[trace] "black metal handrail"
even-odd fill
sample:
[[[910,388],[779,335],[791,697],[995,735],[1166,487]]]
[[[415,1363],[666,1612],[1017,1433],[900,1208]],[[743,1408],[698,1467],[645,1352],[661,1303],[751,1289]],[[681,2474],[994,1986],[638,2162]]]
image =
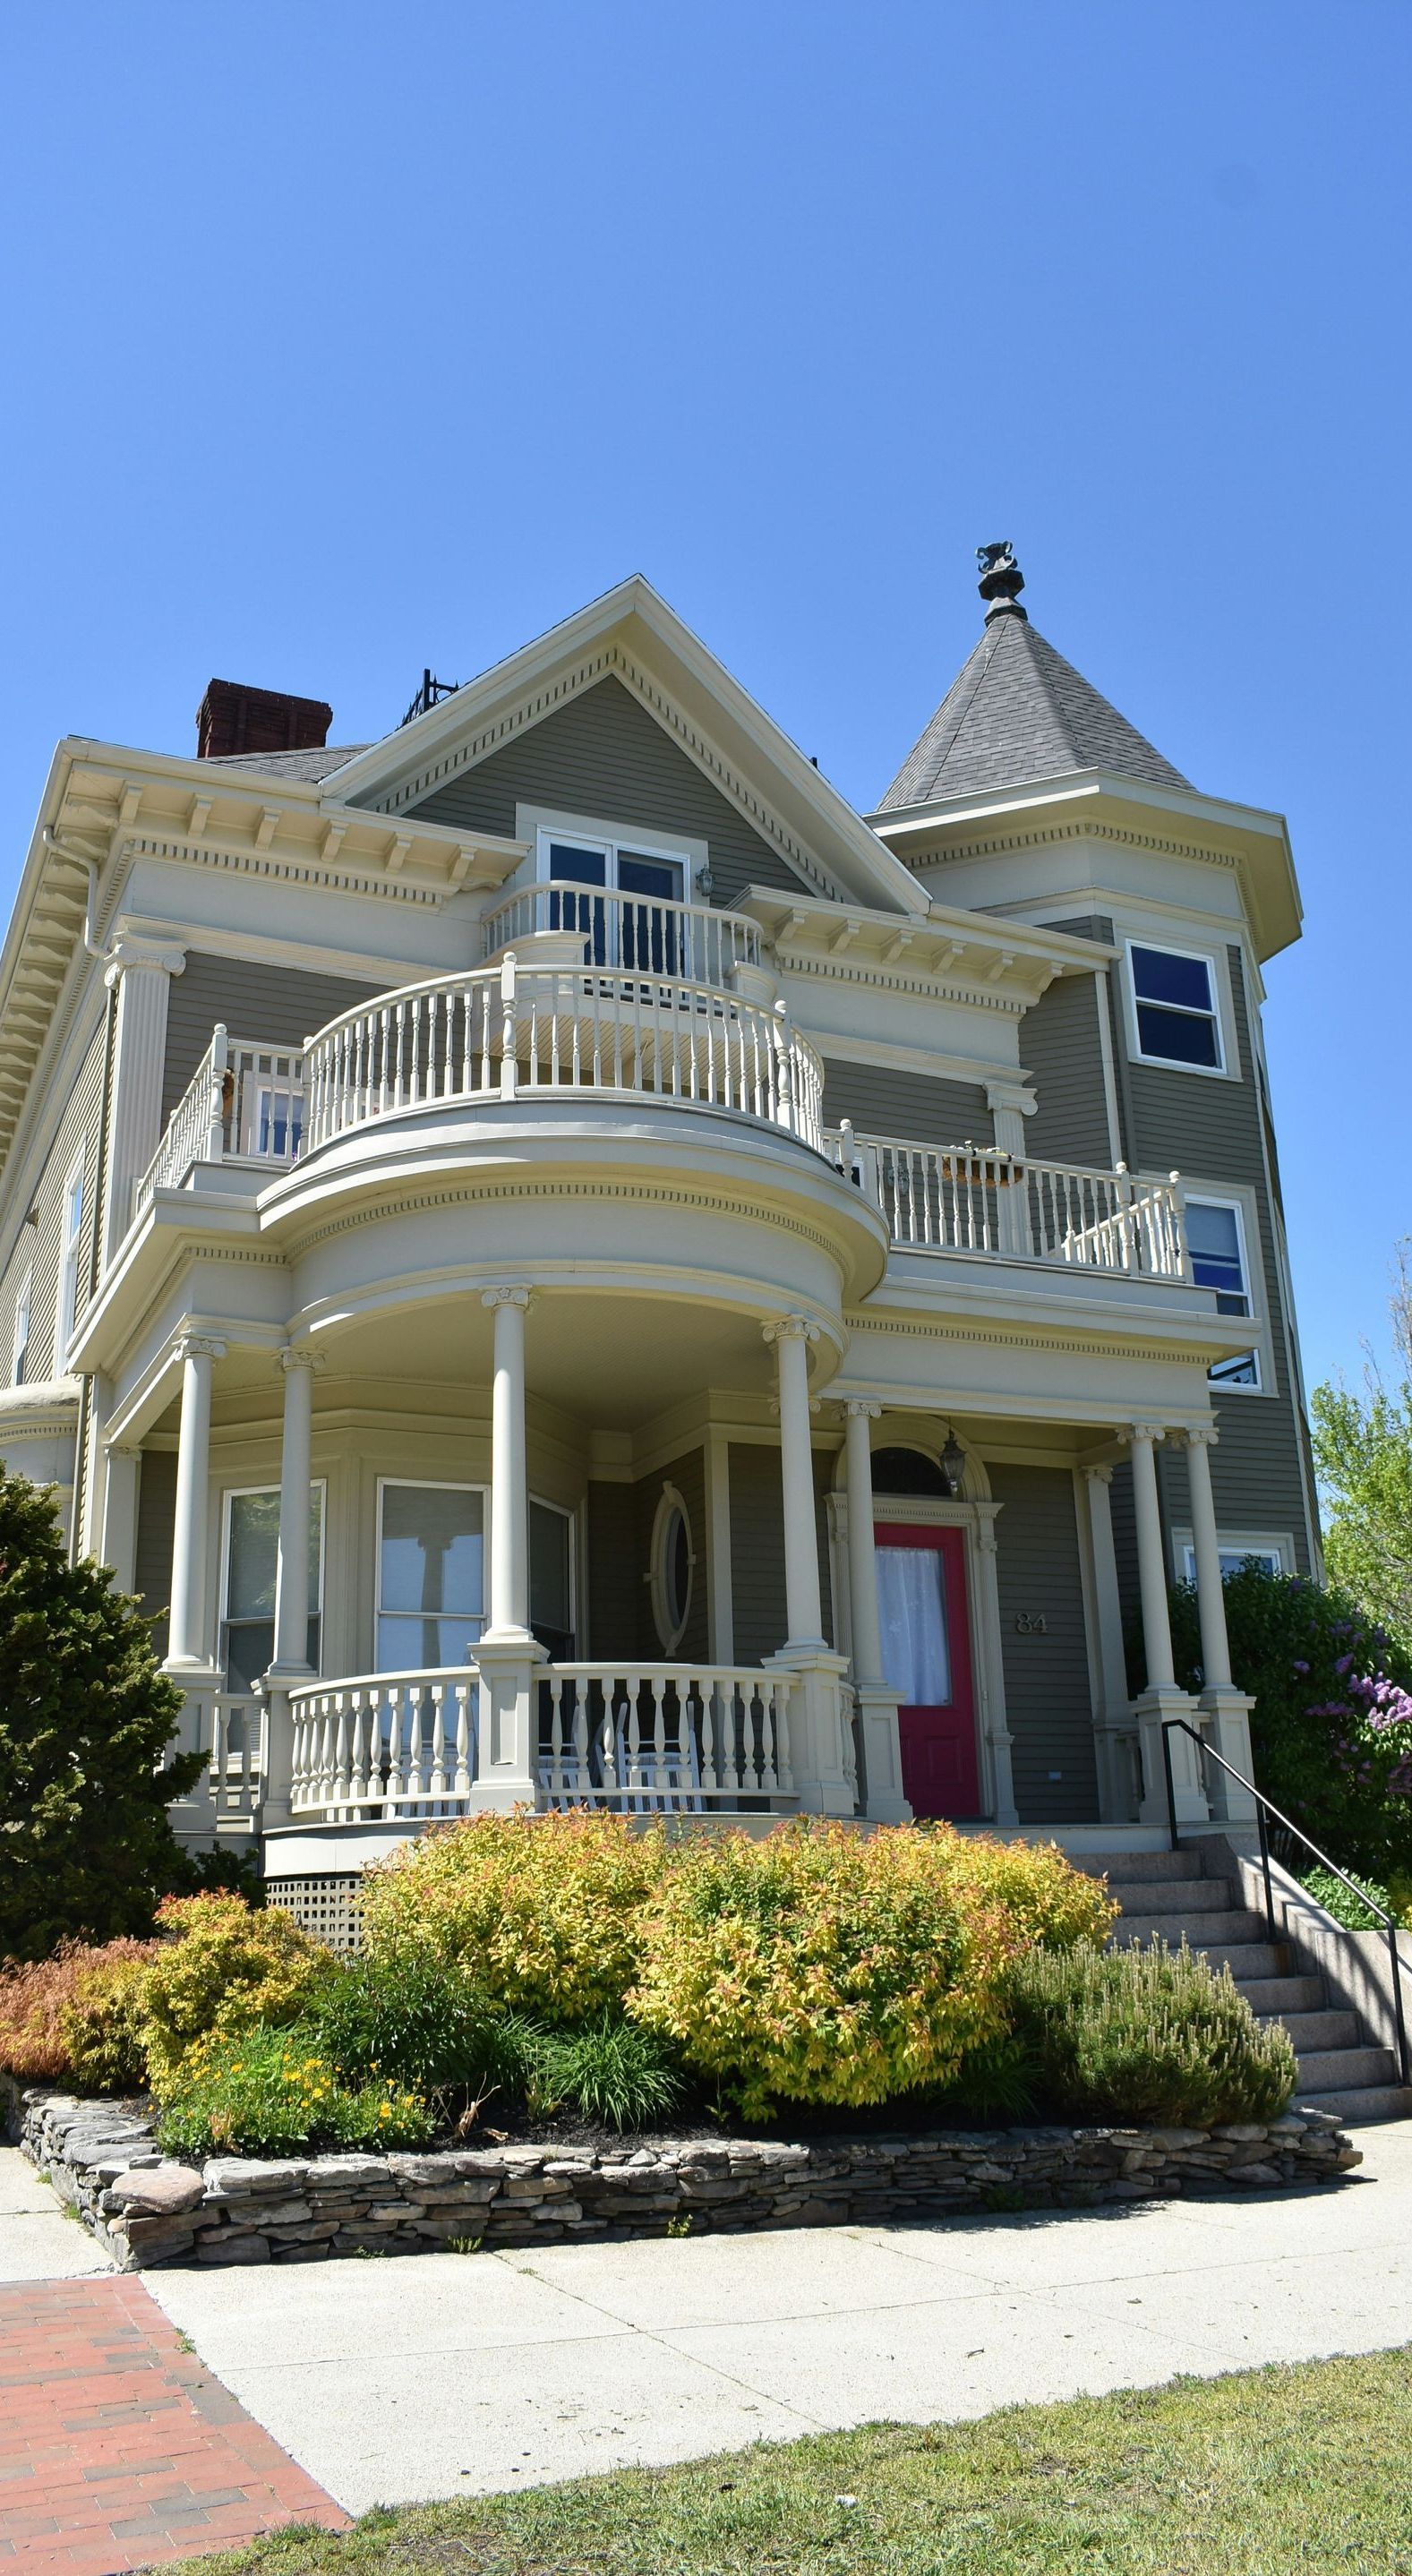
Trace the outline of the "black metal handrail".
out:
[[[1176,1813],[1175,1790],[1169,1736],[1174,1727],[1189,1735],[1204,1760],[1214,1762],[1255,1800],[1267,1924],[1272,1944],[1284,1938],[1275,1916],[1267,1816],[1292,1835],[1382,1923],[1388,1943],[1401,2084],[1409,2083],[1409,2044],[1403,2001],[1397,1920],[1384,1909],[1256,1786],[1184,1719],[1164,1719],[1161,1730],[1171,1850],[1180,1849]]]

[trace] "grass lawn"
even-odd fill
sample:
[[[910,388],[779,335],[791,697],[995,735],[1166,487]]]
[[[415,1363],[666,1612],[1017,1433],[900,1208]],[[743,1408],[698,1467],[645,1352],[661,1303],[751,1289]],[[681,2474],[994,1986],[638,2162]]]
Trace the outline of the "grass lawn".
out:
[[[1001,2412],[975,2423],[940,2427],[880,2426],[739,2453],[664,2471],[628,2471],[517,2494],[369,2514],[346,2536],[290,2530],[244,2550],[199,2561],[201,2576],[453,2576],[761,2576],[761,2571],[899,2576],[1062,2576],[1070,2570],[1114,2576],[1281,2576],[1331,2570],[1398,2576],[1412,2570],[1412,2351],[1405,2350]]]

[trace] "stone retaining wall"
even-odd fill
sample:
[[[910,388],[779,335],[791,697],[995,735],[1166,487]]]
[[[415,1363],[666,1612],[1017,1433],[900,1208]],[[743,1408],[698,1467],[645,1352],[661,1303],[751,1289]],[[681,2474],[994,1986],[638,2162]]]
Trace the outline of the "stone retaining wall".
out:
[[[12,2087],[12,2121],[27,2152],[123,2269],[193,2263],[244,2264],[530,2243],[933,2218],[948,2212],[1082,2205],[1229,2189],[1269,2189],[1329,2181],[1362,2160],[1331,2116],[1306,2108],[1274,2122],[1201,2130],[1059,2127],[816,2140],[806,2144],[727,2140],[663,2140],[604,2154],[552,2146],[508,2146],[440,2153],[339,2154],[295,2159],[212,2158],[199,2167],[162,2158],[144,2104],[87,2100]]]

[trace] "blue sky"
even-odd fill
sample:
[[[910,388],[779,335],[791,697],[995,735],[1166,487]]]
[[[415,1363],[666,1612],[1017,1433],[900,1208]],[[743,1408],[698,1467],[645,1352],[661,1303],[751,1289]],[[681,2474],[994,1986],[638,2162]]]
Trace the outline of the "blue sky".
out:
[[[240,7],[57,5],[7,14],[2,66],[4,664],[0,698],[0,892],[8,906],[52,744],[66,731],[185,750],[212,673],[328,697],[343,740],[387,730],[427,664],[462,679],[635,568],[644,572],[855,802],[876,798],[977,633],[972,547],[1001,534],[1017,542],[1035,623],[1203,788],[1288,813],[1308,909],[1304,947],[1271,967],[1268,1027],[1308,1376],[1360,1366],[1359,1335],[1381,1342],[1391,1245],[1412,1223],[1408,1129],[1407,523],[1410,13],[1401,0],[1226,5],[776,5],[368,5],[368,0],[243,0]]]

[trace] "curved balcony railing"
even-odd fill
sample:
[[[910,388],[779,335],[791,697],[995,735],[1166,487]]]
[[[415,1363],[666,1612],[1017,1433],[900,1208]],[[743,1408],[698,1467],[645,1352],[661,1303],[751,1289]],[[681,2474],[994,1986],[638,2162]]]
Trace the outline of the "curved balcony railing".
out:
[[[499,904],[483,918],[484,953],[487,958],[543,933],[582,941],[582,964],[634,970],[661,977],[727,986],[737,966],[761,966],[761,931],[753,919],[727,911],[565,881],[524,886]]]
[[[751,1809],[793,1796],[788,1705],[799,1683],[786,1671],[687,1664],[594,1662],[560,1663],[543,1668],[537,1684],[538,1774],[542,1798],[549,1807],[600,1806],[631,1813]],[[475,1665],[457,1668],[312,1681],[290,1688],[291,1812],[338,1822],[427,1820],[477,1812],[481,1687]]]
[[[777,1126],[822,1152],[822,1067],[816,1051],[792,1026],[782,1004],[771,1009],[720,987],[681,978],[570,966],[522,967],[511,951],[497,967],[402,988],[331,1022],[304,1050],[304,1152],[386,1115],[489,1098],[598,1091],[723,1109]]]

